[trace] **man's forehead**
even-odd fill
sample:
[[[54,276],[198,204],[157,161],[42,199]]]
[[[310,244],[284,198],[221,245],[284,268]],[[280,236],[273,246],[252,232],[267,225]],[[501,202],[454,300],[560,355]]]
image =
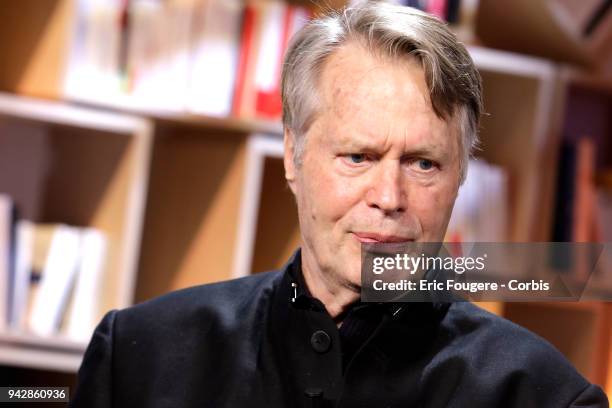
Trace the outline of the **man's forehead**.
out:
[[[374,53],[357,42],[349,42],[332,53],[323,67],[320,80],[320,91],[325,102],[336,104],[349,104],[355,107],[364,107],[364,102],[377,100],[390,102],[387,98],[398,97],[402,92],[411,94],[414,98],[402,102],[420,104],[419,108],[433,110],[423,69],[419,61],[414,58],[406,58],[402,60],[398,58],[385,57],[378,53]]]
[[[399,129],[381,128],[376,132],[372,132],[356,127],[341,127],[333,133],[333,137],[328,137],[326,142],[333,146],[357,152],[360,151],[383,152],[395,147],[399,147],[403,154],[424,154],[440,152],[448,149],[449,143],[452,139],[453,135],[440,133],[428,128],[421,129],[416,132],[409,129]]]
[[[334,133],[334,139],[327,142],[372,150],[383,148],[391,143],[401,142],[407,149],[429,149],[442,147],[449,136],[449,126],[435,114],[429,98],[429,93],[422,68],[418,62],[394,64],[394,60],[381,58],[373,55],[361,45],[351,45],[339,49],[336,54],[332,55],[322,74],[320,85],[322,97],[320,113],[329,128],[324,133]]]

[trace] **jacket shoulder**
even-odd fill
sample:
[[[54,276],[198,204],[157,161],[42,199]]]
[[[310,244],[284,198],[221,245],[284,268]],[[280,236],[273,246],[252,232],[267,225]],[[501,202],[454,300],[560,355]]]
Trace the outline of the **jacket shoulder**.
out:
[[[137,328],[148,331],[163,330],[183,330],[195,327],[200,329],[214,325],[222,325],[229,329],[248,321],[249,315],[253,315],[271,295],[282,275],[282,271],[271,271],[236,279],[215,283],[196,286],[172,292],[119,311],[117,317],[117,323],[122,329]]]
[[[555,365],[575,371],[567,359],[549,342],[536,334],[502,317],[493,314],[469,302],[457,302],[450,307],[448,315],[444,323],[447,329],[459,334],[461,341],[478,348],[483,355],[491,354],[501,357],[511,357],[510,362],[514,361],[516,365],[527,364],[531,365],[539,363]]]
[[[452,349],[463,356],[468,366],[478,372],[477,377],[496,385],[498,390],[503,393],[503,389],[512,390],[513,398],[520,398],[520,395],[529,395],[530,403],[532,398],[539,399],[538,406],[550,406],[542,401],[556,401],[559,406],[567,406],[591,385],[555,347],[547,341],[534,333],[504,318],[495,315],[468,302],[458,302],[451,305],[442,326],[443,330],[454,339]]]

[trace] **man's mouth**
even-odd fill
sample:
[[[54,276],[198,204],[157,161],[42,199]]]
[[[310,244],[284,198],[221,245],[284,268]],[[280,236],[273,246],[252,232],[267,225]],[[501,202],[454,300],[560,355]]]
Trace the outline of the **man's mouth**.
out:
[[[415,238],[403,236],[391,234],[378,233],[368,232],[353,232],[353,234],[356,238],[356,239],[362,243],[392,243],[413,242]]]

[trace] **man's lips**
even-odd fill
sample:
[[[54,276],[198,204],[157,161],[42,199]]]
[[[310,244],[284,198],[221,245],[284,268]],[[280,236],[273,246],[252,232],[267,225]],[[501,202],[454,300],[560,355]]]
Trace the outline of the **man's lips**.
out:
[[[352,232],[358,240],[363,243],[392,243],[411,242],[415,240],[410,237],[401,236],[388,234],[377,233],[365,232]]]

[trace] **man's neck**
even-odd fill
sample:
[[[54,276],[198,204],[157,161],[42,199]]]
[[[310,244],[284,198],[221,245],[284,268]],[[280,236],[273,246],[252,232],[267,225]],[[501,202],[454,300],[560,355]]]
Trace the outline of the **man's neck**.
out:
[[[302,253],[302,274],[307,287],[311,295],[321,301],[330,315],[337,323],[341,324],[341,320],[345,313],[344,312],[349,309],[351,305],[359,299],[359,293],[353,289],[348,284],[343,284],[335,279],[330,274],[326,274],[317,267],[311,266],[311,260]]]

